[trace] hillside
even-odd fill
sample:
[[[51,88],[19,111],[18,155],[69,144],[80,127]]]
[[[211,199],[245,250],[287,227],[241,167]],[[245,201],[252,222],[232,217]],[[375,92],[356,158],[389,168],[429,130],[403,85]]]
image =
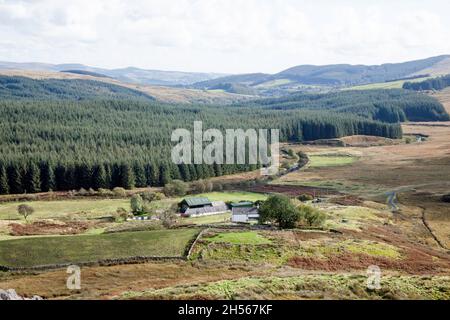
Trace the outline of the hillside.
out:
[[[129,99],[140,99],[148,101],[155,100],[151,96],[142,92],[124,87],[104,82],[90,80],[72,79],[48,79],[39,81],[24,77],[12,77],[0,76],[0,99],[4,100],[11,99],[54,100],[76,100],[78,101],[90,99],[116,99],[120,100]]]
[[[443,55],[435,57],[401,63],[391,63],[379,65],[358,65],[342,64],[318,66],[312,65],[301,65],[290,68],[273,75],[265,74],[248,74],[223,77],[196,83],[193,86],[197,88],[209,88],[217,85],[221,83],[237,83],[256,88],[261,93],[268,95],[279,94],[283,92],[298,91],[298,90],[305,91],[317,90],[317,87],[327,90],[331,88],[369,84],[376,83],[387,83],[405,78],[424,77],[436,74],[445,74],[450,66],[450,55]]]
[[[58,79],[36,80],[17,77],[2,77],[0,96],[0,193],[31,193],[41,190],[65,190],[97,188],[162,186],[172,179],[182,179],[188,181],[256,169],[258,165],[175,165],[170,160],[172,144],[169,137],[175,128],[185,128],[191,131],[194,121],[202,119],[204,128],[276,128],[280,129],[280,142],[297,142],[357,135],[379,136],[397,139],[403,135],[398,121],[415,120],[448,120],[448,116],[439,102],[427,96],[402,90],[394,91],[352,91],[317,95],[303,94],[276,99],[263,99],[246,103],[237,103],[229,106],[164,104],[140,92],[98,81]]]
[[[119,86],[138,91],[153,97],[159,101],[167,103],[177,103],[190,104],[194,103],[211,104],[223,104],[234,103],[239,101],[251,99],[253,96],[238,94],[234,94],[222,91],[210,90],[203,90],[173,87],[134,84],[122,82],[105,76],[97,76],[92,72],[85,72],[77,70],[77,72],[58,72],[27,70],[0,70],[0,76],[23,77],[39,80],[54,79],[74,79],[89,80],[103,82]]]
[[[164,85],[171,86],[188,85],[193,83],[212,79],[223,76],[224,74],[208,73],[169,71],[149,70],[132,67],[116,69],[109,69],[86,66],[81,64],[56,64],[34,63],[25,63],[3,62],[0,61],[0,70],[17,70],[40,71],[59,72],[69,70],[83,71],[107,76],[123,82],[150,85]]]

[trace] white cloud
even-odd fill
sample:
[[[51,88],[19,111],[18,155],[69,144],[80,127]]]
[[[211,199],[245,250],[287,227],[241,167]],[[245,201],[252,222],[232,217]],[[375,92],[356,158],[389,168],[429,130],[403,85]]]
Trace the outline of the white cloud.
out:
[[[450,22],[445,15],[450,9],[450,5],[446,0],[422,1],[400,0],[393,6],[389,0],[366,5],[356,0],[331,1],[265,0],[83,0],[64,1],[52,0],[0,0],[0,60],[59,62],[75,62],[108,67],[119,67],[131,65],[150,68],[226,72],[275,72],[289,66],[306,63],[377,63],[406,60],[450,52]]]

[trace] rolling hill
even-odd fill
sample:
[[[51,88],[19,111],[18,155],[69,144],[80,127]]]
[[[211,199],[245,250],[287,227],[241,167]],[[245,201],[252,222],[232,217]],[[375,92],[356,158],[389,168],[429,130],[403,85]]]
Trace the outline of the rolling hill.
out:
[[[239,84],[258,89],[260,93],[271,95],[277,94],[281,91],[296,91],[301,90],[308,91],[320,89],[329,89],[331,88],[390,82],[406,78],[411,79],[450,73],[450,54],[425,59],[405,62],[401,63],[391,63],[379,65],[360,65],[340,64],[319,66],[311,65],[301,65],[290,68],[273,75],[260,73],[229,76],[200,82],[193,85],[196,88],[201,88],[206,89],[217,86],[221,84]]]
[[[116,69],[107,69],[87,66],[80,64],[61,64],[29,63],[0,62],[0,70],[18,70],[39,71],[62,72],[69,70],[75,70],[78,72],[87,72],[107,76],[120,81],[131,83],[154,85],[179,86],[187,85],[224,76],[224,74],[212,73],[183,72],[175,71],[148,70],[132,67]]]
[[[15,69],[7,70],[0,70],[0,76],[19,77],[23,77],[38,80],[56,79],[63,80],[71,80],[75,79],[96,81],[103,82],[141,92],[154,98],[159,101],[167,103],[172,103],[191,104],[195,103],[204,104],[224,104],[235,103],[244,100],[252,99],[252,96],[241,94],[228,93],[223,90],[203,90],[180,87],[175,87],[126,83],[106,76],[98,75],[92,72],[87,72],[76,70],[76,72],[57,72],[33,70],[19,70]]]

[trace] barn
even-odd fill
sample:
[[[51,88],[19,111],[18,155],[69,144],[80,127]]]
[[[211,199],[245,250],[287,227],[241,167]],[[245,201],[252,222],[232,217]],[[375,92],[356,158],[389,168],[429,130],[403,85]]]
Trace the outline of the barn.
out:
[[[182,200],[179,204],[180,210],[181,215],[185,217],[194,217],[210,215],[219,214],[229,211],[228,206],[222,201],[211,202],[208,198],[204,197],[194,197],[192,198],[186,198]]]
[[[259,219],[259,214],[258,209],[254,204],[253,202],[240,202],[238,203],[233,203],[230,205],[232,209],[232,222],[241,223],[248,223],[256,221]]]

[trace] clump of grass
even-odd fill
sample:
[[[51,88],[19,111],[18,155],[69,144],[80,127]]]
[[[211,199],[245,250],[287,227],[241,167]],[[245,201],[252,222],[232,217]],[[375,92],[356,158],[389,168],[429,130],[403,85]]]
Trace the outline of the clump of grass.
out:
[[[325,299],[435,299],[446,300],[450,299],[450,277],[446,276],[423,277],[413,276],[383,276],[381,282],[381,290],[367,289],[367,277],[363,275],[341,275],[326,274],[322,275],[306,275],[286,277],[280,277],[272,276],[256,278],[242,278],[235,280],[226,280],[210,283],[170,287],[152,291],[136,292],[126,292],[120,297],[126,299],[139,298],[179,298],[188,299],[200,296],[212,299],[269,299],[273,298],[298,299],[320,298]]]
[[[350,240],[345,243],[345,249],[353,253],[358,254],[365,254],[373,256],[382,257],[393,259],[401,259],[401,254],[396,247],[388,244],[375,242],[371,241],[364,241],[356,242]]]
[[[258,245],[265,244],[270,244],[271,242],[270,240],[264,237],[256,232],[252,231],[246,232],[236,232],[220,233],[212,237],[207,239],[208,241],[225,243],[238,244]]]

